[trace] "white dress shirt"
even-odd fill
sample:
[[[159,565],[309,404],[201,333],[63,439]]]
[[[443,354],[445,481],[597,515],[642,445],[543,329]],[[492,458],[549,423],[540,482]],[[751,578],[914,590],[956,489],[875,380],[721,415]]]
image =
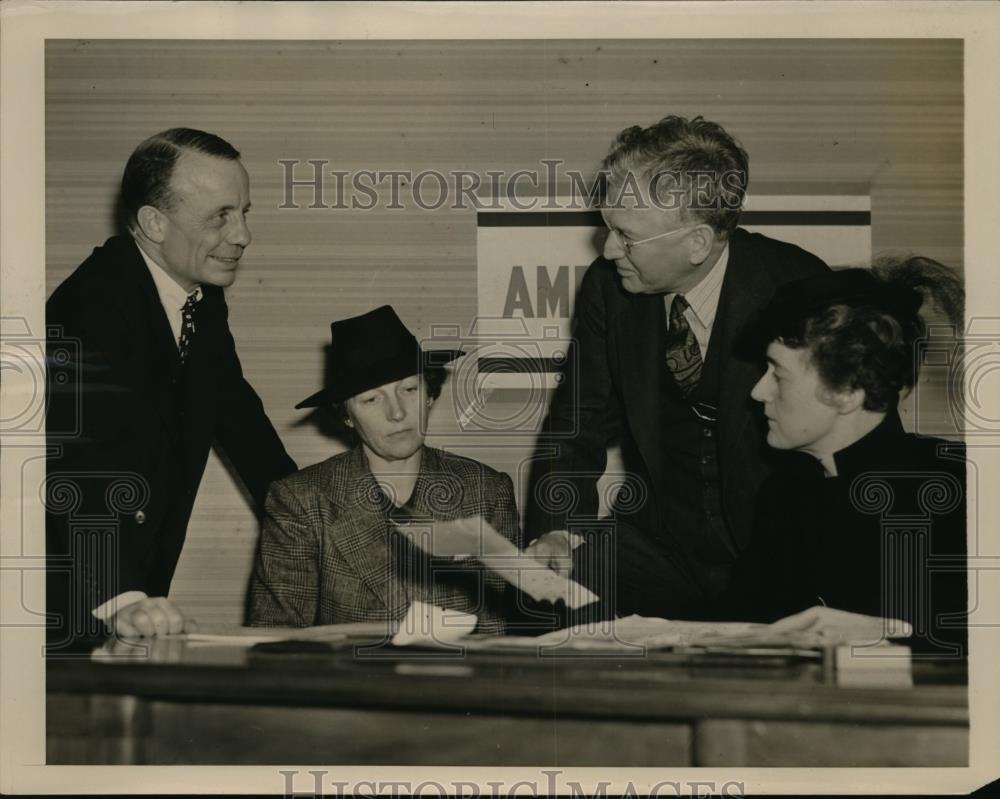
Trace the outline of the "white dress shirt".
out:
[[[187,291],[182,287],[140,247],[138,248],[149,270],[157,289],[160,301],[167,316],[175,341],[179,344],[182,325],[182,317],[181,310],[190,295],[194,293],[196,301],[200,301],[202,297],[202,290],[200,286],[196,286],[191,292]]]
[[[697,285],[684,294],[689,306],[684,315],[698,343],[703,362],[705,362],[713,324],[717,313],[721,290],[728,262],[729,249],[727,244],[717,261]],[[677,293],[671,293],[664,296],[666,314],[668,321],[673,300]]]

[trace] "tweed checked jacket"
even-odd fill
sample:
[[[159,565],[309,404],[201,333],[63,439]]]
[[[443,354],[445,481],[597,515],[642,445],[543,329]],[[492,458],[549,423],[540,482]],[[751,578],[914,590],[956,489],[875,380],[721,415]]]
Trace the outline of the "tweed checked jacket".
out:
[[[448,609],[478,614],[477,633],[503,634],[507,609],[512,604],[509,586],[499,576],[481,571],[472,560],[450,565],[448,573],[436,568],[430,581],[414,580],[401,561],[398,544],[405,539],[396,533],[389,515],[392,505],[379,488],[360,446],[272,483],[266,504],[266,515],[250,587],[248,623],[257,626],[300,626],[398,620],[404,618],[411,600],[417,599]],[[517,546],[521,543],[511,478],[477,461],[424,447],[420,472],[407,508],[416,521],[445,521],[479,515]]]

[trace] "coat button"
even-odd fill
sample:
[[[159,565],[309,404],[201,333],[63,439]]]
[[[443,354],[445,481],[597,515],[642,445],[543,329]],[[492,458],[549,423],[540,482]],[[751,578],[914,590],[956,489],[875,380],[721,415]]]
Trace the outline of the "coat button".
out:
[[[137,524],[143,524],[146,519],[146,514],[141,509],[134,514],[134,518]]]

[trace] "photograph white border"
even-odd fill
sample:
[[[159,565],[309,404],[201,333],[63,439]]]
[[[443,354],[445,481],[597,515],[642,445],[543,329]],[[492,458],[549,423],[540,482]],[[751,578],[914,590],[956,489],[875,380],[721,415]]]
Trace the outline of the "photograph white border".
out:
[[[997,88],[1000,7],[992,3],[767,2],[753,3],[295,3],[27,2],[11,0],[0,6],[0,156],[3,165],[0,192],[1,316],[26,318],[31,330],[44,330],[45,269],[44,52],[46,38],[279,39],[734,38],[938,38],[957,37],[965,41],[965,267],[969,318],[996,316],[1000,303],[1000,271],[994,265],[1000,206],[990,194],[1000,183],[1000,152],[996,137],[1000,92]],[[0,720],[0,789],[5,793],[281,793],[281,767],[179,767],[44,766],[44,671],[40,666],[42,629],[16,626],[18,580],[0,578]],[[966,769],[749,769],[564,769],[564,776],[587,785],[610,780],[609,794],[632,784],[638,792],[662,780],[742,781],[747,792],[851,793],[962,793],[995,777],[1000,703],[996,673],[999,627],[969,631],[974,656],[970,661],[970,766]],[[41,541],[45,522],[40,507],[23,507],[5,489],[17,483],[28,442],[5,440],[0,465],[4,491],[0,520],[4,535],[0,559],[10,553],[8,532],[22,527]],[[484,782],[484,770],[467,768],[329,767],[339,780],[395,779]],[[978,461],[983,486],[1000,485],[999,441],[981,438],[988,451]],[[997,492],[978,497],[984,541],[996,545],[996,535],[985,521],[997,518]],[[541,769],[491,769],[489,780],[547,782]],[[20,383],[4,374],[0,418],[19,401]],[[44,602],[38,581],[38,595],[24,597],[37,607]]]

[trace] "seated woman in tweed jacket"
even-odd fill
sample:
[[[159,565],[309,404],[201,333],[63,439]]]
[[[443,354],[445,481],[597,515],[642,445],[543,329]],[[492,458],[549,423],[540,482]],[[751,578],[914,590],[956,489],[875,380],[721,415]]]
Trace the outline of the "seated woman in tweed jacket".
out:
[[[265,518],[250,587],[248,622],[260,626],[302,626],[363,622],[398,621],[404,617],[412,600],[478,615],[476,632],[502,634],[510,596],[507,584],[498,576],[482,571],[474,560],[430,559],[395,530],[399,517],[421,524],[480,516],[517,546],[521,543],[511,477],[476,461],[424,446],[425,417],[441,390],[446,374],[442,365],[464,353],[451,350],[425,352],[388,305],[363,315],[332,323],[331,384],[295,407],[328,407],[359,441],[353,448],[272,484],[267,500]]]

